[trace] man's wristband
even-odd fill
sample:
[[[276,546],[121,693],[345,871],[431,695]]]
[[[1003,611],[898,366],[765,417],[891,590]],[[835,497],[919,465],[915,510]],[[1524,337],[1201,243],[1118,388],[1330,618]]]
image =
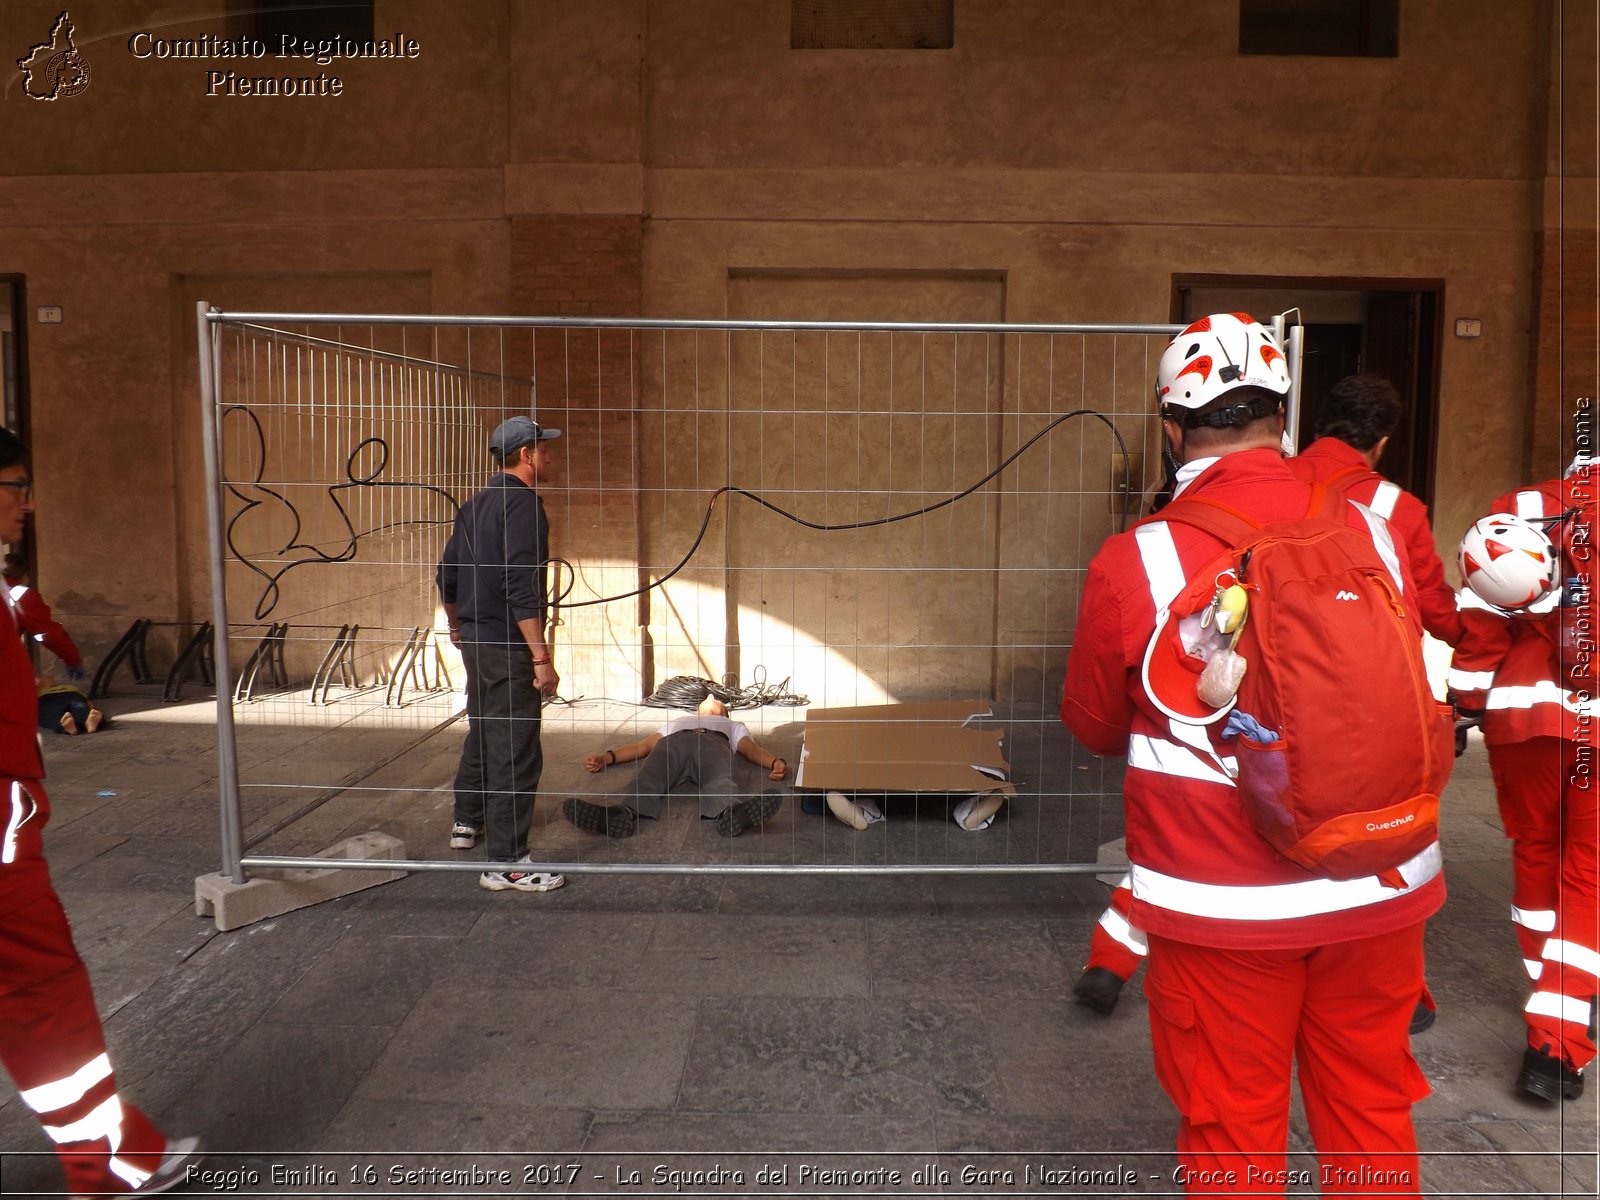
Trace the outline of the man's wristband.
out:
[[[545,657],[543,658],[536,658],[532,659],[532,665],[536,667],[546,665],[550,665],[553,660],[549,657]]]
[[[604,753],[608,756],[606,766],[615,765],[618,761],[615,750],[611,749],[607,749]]]

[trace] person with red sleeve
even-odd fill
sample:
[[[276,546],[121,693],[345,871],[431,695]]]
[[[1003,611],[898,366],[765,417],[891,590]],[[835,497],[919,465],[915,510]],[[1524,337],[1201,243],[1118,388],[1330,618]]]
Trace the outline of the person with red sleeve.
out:
[[[9,591],[12,606],[25,637],[41,644],[62,662],[69,680],[75,683],[86,680],[81,654],[64,626],[54,619],[51,608],[29,582],[25,565],[18,554],[8,552],[5,556],[4,582]]]
[[[1384,518],[1405,545],[1410,581],[1425,630],[1453,647],[1461,637],[1461,624],[1454,591],[1446,580],[1425,504],[1375,470],[1404,408],[1391,382],[1370,374],[1344,378],[1331,388],[1319,413],[1314,440],[1302,453],[1288,460],[1290,468],[1307,481],[1322,481]],[[1142,965],[1146,951],[1145,935],[1128,921],[1132,897],[1126,878],[1113,891],[1110,902],[1092,934],[1089,958],[1073,990],[1076,1001],[1105,1016],[1113,1012],[1122,987]],[[1427,1030],[1435,1021],[1436,1005],[1425,989],[1408,1027],[1413,1035]]]
[[[1562,477],[1500,496],[1461,543],[1463,637],[1448,676],[1459,712],[1480,716],[1505,834],[1513,840],[1512,919],[1533,989],[1524,1010],[1528,1044],[1516,1083],[1520,1090],[1547,1101],[1578,1098],[1584,1089],[1583,1069],[1596,1057],[1596,993],[1600,991],[1600,796],[1594,774],[1600,709],[1594,676],[1596,491],[1600,486],[1600,462],[1579,457]],[[1583,642],[1563,653],[1562,631],[1583,633]],[[1534,551],[1545,553],[1548,563],[1539,565]]]
[[[33,1111],[56,1148],[70,1195],[83,1197],[162,1193],[183,1182],[197,1149],[197,1139],[167,1139],[139,1109],[119,1098],[88,976],[49,874],[40,836],[50,814],[35,728],[34,675],[8,588],[0,605],[0,807],[6,826],[0,838],[0,1058],[25,1104]],[[0,427],[0,542],[19,542],[33,505],[25,445],[10,431]]]
[[[1219,726],[1180,723],[1146,688],[1141,668],[1161,612],[1226,545],[1210,533],[1158,516],[1108,540],[1089,566],[1068,664],[1061,718],[1075,737],[1095,754],[1128,756],[1124,795],[1132,922],[1148,938],[1147,994],[1157,1077],[1180,1113],[1177,1149],[1187,1194],[1285,1195],[1292,1069],[1297,1066],[1307,1119],[1321,1159],[1322,1195],[1421,1195],[1411,1105],[1430,1090],[1411,1056],[1407,1026],[1423,987],[1423,926],[1445,901],[1440,850],[1433,840],[1388,876],[1339,880],[1313,873],[1277,853],[1245,816]],[[1244,314],[1220,314],[1197,321],[1175,338],[1158,364],[1157,393],[1164,436],[1178,462],[1175,495],[1208,498],[1260,523],[1298,520],[1310,509],[1314,491],[1282,459],[1283,403],[1291,382],[1273,334]],[[1350,505],[1348,526],[1387,543],[1386,526]],[[1355,743],[1349,753],[1389,755],[1381,744]],[[1393,571],[1394,589],[1405,594],[1403,571]],[[1403,567],[1403,548],[1384,548]]]

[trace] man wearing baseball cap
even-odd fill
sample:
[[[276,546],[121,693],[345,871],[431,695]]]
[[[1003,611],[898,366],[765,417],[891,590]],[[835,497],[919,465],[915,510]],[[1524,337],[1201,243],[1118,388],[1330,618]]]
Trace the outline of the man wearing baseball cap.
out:
[[[451,848],[470,849],[484,836],[489,867],[478,881],[488,891],[546,892],[564,885],[564,876],[518,868],[528,860],[528,837],[542,766],[541,711],[544,698],[555,694],[559,681],[545,635],[549,525],[534,484],[548,475],[551,458],[545,443],[561,435],[524,415],[503,420],[490,437],[489,452],[499,473],[461,508],[438,567],[437,582],[451,638],[460,651],[466,671],[468,730],[455,780]]]

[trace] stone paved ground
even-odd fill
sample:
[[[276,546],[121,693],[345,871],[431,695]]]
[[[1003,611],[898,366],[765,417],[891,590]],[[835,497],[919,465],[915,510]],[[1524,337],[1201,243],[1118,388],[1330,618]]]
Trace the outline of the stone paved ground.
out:
[[[471,874],[428,872],[226,934],[192,913],[193,878],[218,867],[214,731],[206,703],[166,707],[120,697],[112,731],[47,744],[56,817],[47,840],[56,876],[93,978],[124,1089],[168,1128],[204,1135],[214,1176],[191,1192],[269,1195],[1172,1194],[1174,1113],[1152,1077],[1144,1000],[1135,984],[1109,1020],[1072,1006],[1068,993],[1106,890],[1089,876],[578,874],[550,895],[486,894]],[[1446,799],[1449,904],[1428,931],[1429,973],[1442,1013],[1414,1049],[1435,1090],[1416,1110],[1428,1193],[1443,1196],[1595,1195],[1597,1097],[1551,1109],[1515,1095],[1511,1085],[1521,1052],[1519,965],[1508,921],[1509,873],[1481,744],[1471,746]],[[1007,745],[1023,795],[989,832],[967,836],[926,803],[862,834],[801,809],[791,794],[774,822],[732,843],[716,838],[683,803],[633,841],[614,848],[576,834],[554,814],[560,796],[594,784],[577,765],[582,754],[616,739],[617,716],[572,711],[552,721],[534,842],[556,861],[918,863],[1076,861],[1115,832],[1115,771],[1074,751],[1050,720],[1009,713]],[[448,728],[267,842],[267,850],[304,853],[370,827],[403,837],[413,858],[462,857],[443,847],[459,726]],[[9,1090],[0,1109],[0,1192],[46,1195],[61,1186],[42,1136]],[[310,721],[256,732],[250,754],[302,766],[357,760],[377,734],[329,731]],[[753,715],[763,740],[793,760],[803,709]],[[257,829],[298,806],[295,796],[251,816]],[[1297,1115],[1293,1166],[1315,1171]]]

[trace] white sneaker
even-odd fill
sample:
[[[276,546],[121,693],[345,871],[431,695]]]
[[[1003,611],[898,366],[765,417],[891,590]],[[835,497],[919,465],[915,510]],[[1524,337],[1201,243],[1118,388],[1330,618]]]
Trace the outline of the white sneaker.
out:
[[[457,822],[451,826],[449,845],[452,849],[470,849],[475,846],[478,838],[483,833],[483,829]]]
[[[480,875],[479,887],[491,891],[514,890],[525,892],[548,892],[562,887],[565,882],[564,876],[557,874],[513,870],[487,871]],[[525,855],[514,866],[525,864],[531,860]]]

